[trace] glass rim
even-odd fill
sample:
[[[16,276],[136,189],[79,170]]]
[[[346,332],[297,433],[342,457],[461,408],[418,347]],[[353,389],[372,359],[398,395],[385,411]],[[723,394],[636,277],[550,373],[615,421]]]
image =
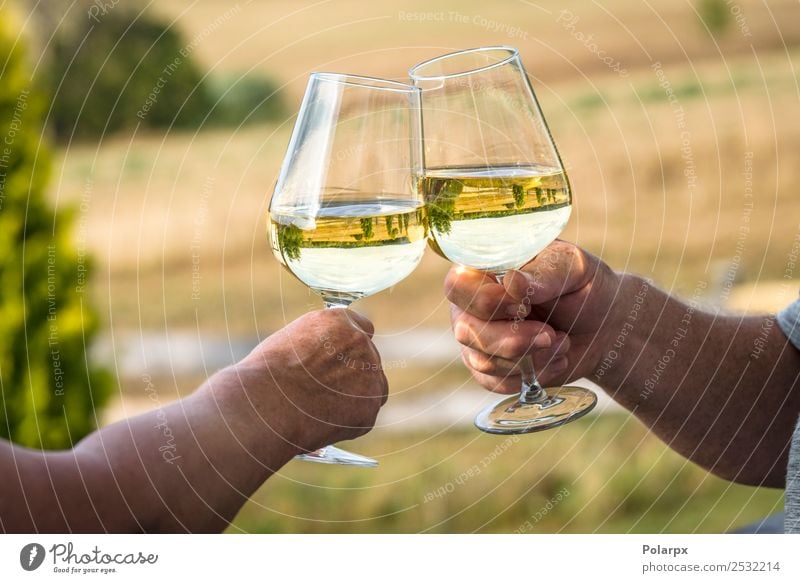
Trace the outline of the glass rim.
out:
[[[454,78],[473,74],[489,70],[506,64],[519,57],[519,50],[515,47],[507,45],[496,45],[459,50],[432,58],[413,65],[408,72],[409,76],[414,80],[433,80]],[[480,52],[487,52],[489,51],[504,51],[508,53],[508,56],[494,63],[454,73],[433,75],[423,75],[417,74],[417,70],[442,60],[466,54]]]
[[[374,77],[350,74],[326,72],[313,72],[309,78],[313,80],[319,80],[348,86],[387,91],[407,93],[419,93],[419,88],[413,85],[397,81]]]

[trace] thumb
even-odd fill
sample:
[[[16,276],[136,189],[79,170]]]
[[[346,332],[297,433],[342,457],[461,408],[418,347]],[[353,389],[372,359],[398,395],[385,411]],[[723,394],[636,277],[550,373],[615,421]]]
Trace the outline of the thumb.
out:
[[[359,330],[364,332],[372,340],[374,333],[374,325],[368,318],[350,309],[344,310],[353,326]]]
[[[521,302],[526,299],[533,305],[547,303],[563,295],[571,293],[585,286],[591,278],[592,274],[587,254],[574,245],[557,239],[520,270],[509,271],[502,280],[508,294]]]

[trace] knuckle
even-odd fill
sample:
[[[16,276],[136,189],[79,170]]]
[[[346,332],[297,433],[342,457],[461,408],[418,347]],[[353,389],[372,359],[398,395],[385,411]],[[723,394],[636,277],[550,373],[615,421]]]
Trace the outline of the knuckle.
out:
[[[485,374],[490,374],[494,372],[495,368],[491,359],[476,351],[470,350],[465,350],[463,353],[464,360],[468,367],[478,372]]]
[[[467,351],[462,349],[461,354],[461,358],[463,363],[468,369],[473,370],[474,370],[471,360]]]
[[[473,367],[478,371],[488,375],[493,375],[497,373],[497,367],[491,359],[480,359],[478,362],[478,366]]]

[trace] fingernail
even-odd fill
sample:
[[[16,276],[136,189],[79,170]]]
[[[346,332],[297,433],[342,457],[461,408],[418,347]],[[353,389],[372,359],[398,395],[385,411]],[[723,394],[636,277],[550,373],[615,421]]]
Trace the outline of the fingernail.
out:
[[[552,340],[549,334],[545,333],[541,333],[536,336],[533,341],[533,346],[537,348],[549,348],[552,344]]]

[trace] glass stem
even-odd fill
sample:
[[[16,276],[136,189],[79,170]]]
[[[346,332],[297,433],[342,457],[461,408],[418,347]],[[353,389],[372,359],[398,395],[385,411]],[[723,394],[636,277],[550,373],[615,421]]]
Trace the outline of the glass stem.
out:
[[[348,308],[352,302],[346,299],[331,297],[326,297],[322,297],[325,309],[338,308]]]
[[[543,388],[539,383],[533,365],[532,356],[529,355],[522,358],[520,364],[522,371],[522,382],[519,399],[520,403],[530,404],[542,402],[547,399],[547,395]],[[501,271],[494,274],[500,284],[502,285],[506,271]]]
[[[532,366],[529,373],[525,375],[527,378],[523,377],[519,401],[526,404],[538,403],[547,399],[547,394],[539,383]],[[532,360],[530,356],[524,358],[529,361]]]

